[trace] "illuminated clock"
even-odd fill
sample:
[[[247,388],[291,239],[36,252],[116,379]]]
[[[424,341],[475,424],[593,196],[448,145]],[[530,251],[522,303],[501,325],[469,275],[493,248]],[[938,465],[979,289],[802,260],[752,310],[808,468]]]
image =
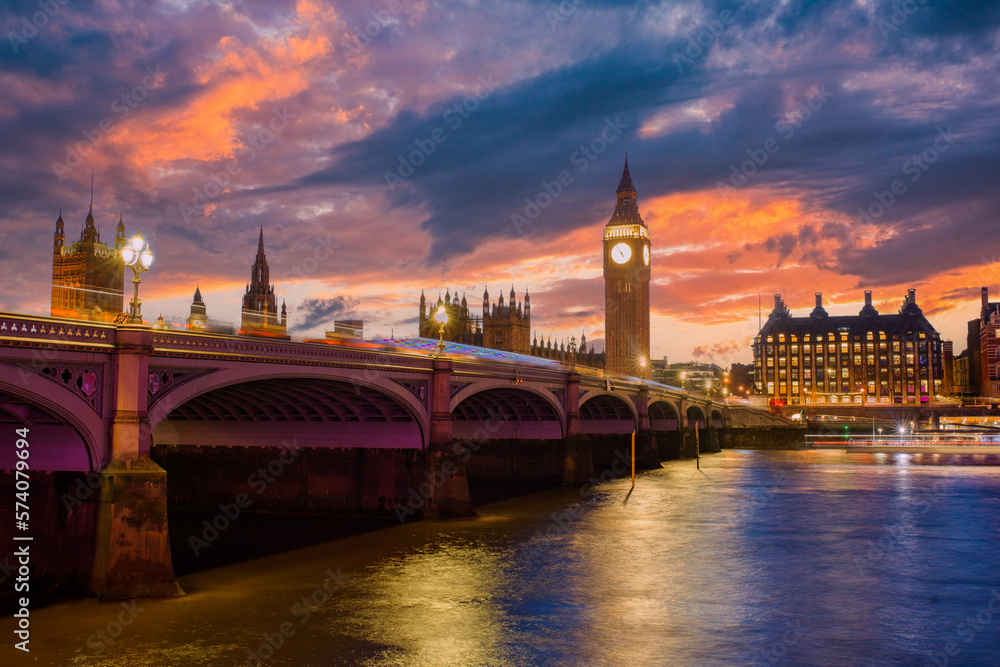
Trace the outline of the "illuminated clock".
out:
[[[613,261],[619,264],[623,264],[629,260],[631,256],[631,248],[628,243],[621,242],[614,246],[611,251],[611,257]]]
[[[648,267],[650,260],[650,253],[649,246],[644,246],[643,250],[643,254],[644,264]]]

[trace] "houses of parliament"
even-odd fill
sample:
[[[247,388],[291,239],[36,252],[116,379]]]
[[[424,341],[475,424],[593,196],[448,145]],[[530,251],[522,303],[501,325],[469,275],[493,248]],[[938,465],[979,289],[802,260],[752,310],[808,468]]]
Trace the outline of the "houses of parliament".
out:
[[[506,302],[502,293],[493,304],[488,289],[483,292],[482,315],[472,313],[465,295],[451,294],[450,289],[429,306],[423,292],[420,297],[418,325],[419,337],[437,338],[441,330],[434,314],[443,307],[448,316],[443,332],[445,340],[605,368],[611,372],[647,378],[651,376],[649,302],[651,243],[648,227],[639,214],[636,191],[628,168],[627,155],[616,195],[615,210],[603,230],[603,259],[605,283],[605,352],[598,354],[582,335],[578,348],[575,339],[554,344],[531,334],[531,300],[527,291],[519,302],[513,287]],[[67,245],[65,227],[61,212],[56,222],[53,243],[51,315],[101,321],[124,321],[124,290],[125,266],[121,252],[127,243],[125,225],[120,214],[112,246],[102,241],[91,207],[83,225],[79,241]],[[242,304],[240,334],[287,337],[287,311],[283,302],[279,311],[264,249],[263,227]],[[187,328],[204,328],[208,318],[200,289],[196,289]]]
[[[605,292],[605,352],[598,354],[592,347],[588,349],[584,334],[574,359],[587,365],[603,367],[612,372],[646,378],[651,378],[649,298],[651,271],[651,240],[647,225],[642,219],[637,206],[637,193],[631,177],[626,156],[624,168],[616,193],[616,206],[603,232]],[[419,336],[426,338],[437,338],[441,332],[434,316],[442,306],[448,316],[442,333],[445,340],[569,362],[576,340],[568,345],[563,341],[553,346],[551,340],[539,342],[536,336],[531,336],[531,314],[530,297],[526,290],[523,302],[517,302],[513,286],[506,304],[501,293],[496,304],[491,304],[488,289],[484,291],[482,316],[470,314],[466,297],[451,296],[450,290],[428,309],[425,294],[421,293],[418,318]]]
[[[125,267],[122,251],[127,242],[123,216],[119,216],[113,247],[101,241],[100,230],[95,224],[92,204],[83,225],[79,241],[67,245],[64,222],[61,210],[55,225],[53,247],[52,290],[50,312],[53,317],[58,317],[124,323],[124,289]],[[287,310],[283,302],[279,316],[274,286],[269,281],[269,268],[264,249],[263,230],[261,226],[256,254],[251,270],[251,279],[247,284],[242,306],[240,333],[287,338]],[[200,290],[196,287],[187,324],[189,329],[204,329],[209,320]],[[162,316],[154,326],[165,326]]]

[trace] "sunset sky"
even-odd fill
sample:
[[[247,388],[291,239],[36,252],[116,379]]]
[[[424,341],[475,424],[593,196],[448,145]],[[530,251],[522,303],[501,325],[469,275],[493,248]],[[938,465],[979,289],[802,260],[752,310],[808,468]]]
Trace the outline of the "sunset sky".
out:
[[[367,334],[415,335],[418,298],[458,291],[478,308],[484,294],[531,293],[533,328],[542,336],[603,339],[602,229],[611,214],[625,153],[653,241],[652,354],[674,361],[748,362],[761,296],[765,318],[778,291],[795,315],[807,315],[819,290],[830,314],[857,313],[869,288],[880,312],[895,312],[909,287],[942,336],[965,349],[965,322],[976,316],[981,285],[1000,299],[1000,3],[850,1],[544,2],[138,1],[30,0],[4,3],[0,52],[0,250],[5,280],[0,310],[49,314],[52,233],[61,208],[69,242],[79,238],[94,175],[94,215],[108,241],[121,212],[130,235],[139,226],[157,257],[141,288],[145,318],[186,319],[194,287],[200,283],[210,317],[236,323],[261,224],[275,290],[288,306],[294,337],[322,336],[335,318],[363,317]],[[573,180],[559,191],[552,185],[566,169]]]

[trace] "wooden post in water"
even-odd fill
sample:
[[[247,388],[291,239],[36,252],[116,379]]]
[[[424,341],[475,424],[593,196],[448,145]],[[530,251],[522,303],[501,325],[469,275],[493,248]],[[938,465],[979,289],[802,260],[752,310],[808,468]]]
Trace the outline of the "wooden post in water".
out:
[[[700,437],[697,419],[695,423],[696,445],[696,466],[697,470],[700,470]]]
[[[631,439],[631,454],[632,476],[632,488],[634,488],[635,484],[635,431],[633,431]]]

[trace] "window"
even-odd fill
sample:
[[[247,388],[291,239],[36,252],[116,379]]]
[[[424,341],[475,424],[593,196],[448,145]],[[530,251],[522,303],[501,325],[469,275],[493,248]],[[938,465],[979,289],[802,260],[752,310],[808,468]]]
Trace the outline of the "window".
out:
[[[829,354],[834,354],[836,351],[836,345],[832,343],[828,345],[828,350]]]
[[[779,334],[778,338],[778,342],[783,343],[785,342],[785,335],[783,334]]]
[[[799,364],[799,359],[796,355],[791,358],[791,365],[796,368]]]
[[[870,366],[874,366],[875,361],[875,357],[873,354],[869,354],[868,356],[867,354],[867,364]]]
[[[853,358],[855,366],[859,366],[861,363],[861,355],[859,354],[855,354]]]
[[[874,335],[872,331],[868,331],[866,337],[868,341],[874,340],[873,339]]]
[[[906,361],[907,365],[912,365],[914,362],[914,355],[912,352],[906,354]]]
[[[879,334],[879,340],[884,341],[886,340],[886,334],[884,331],[880,331]]]
[[[845,343],[841,343],[841,353],[846,355],[849,352],[848,347],[848,343],[844,342]]]
[[[866,347],[866,351],[871,354],[874,350],[874,344],[872,343],[868,343]]]
[[[841,369],[841,376],[842,378],[846,378],[849,376],[849,372],[847,368],[846,367]]]
[[[856,353],[860,353],[862,348],[861,345],[862,344],[857,343],[855,344],[854,345],[854,352]]]
[[[794,355],[798,354],[798,350],[799,346],[797,344],[793,344],[792,346],[791,344],[791,354]]]
[[[787,358],[783,356],[779,358],[779,365],[783,367],[787,367]]]
[[[807,381],[811,379],[811,375],[812,371],[810,368],[804,368],[803,371],[803,378]],[[998,366],[998,373],[1000,373],[1000,366]]]
[[[899,352],[900,350],[900,343],[898,340],[894,340],[892,344],[892,348],[894,352]]]
[[[807,344],[803,346],[803,353],[807,355],[811,354],[811,346]]]
[[[868,392],[870,393],[874,393],[875,391],[875,382],[873,381],[868,381]]]

